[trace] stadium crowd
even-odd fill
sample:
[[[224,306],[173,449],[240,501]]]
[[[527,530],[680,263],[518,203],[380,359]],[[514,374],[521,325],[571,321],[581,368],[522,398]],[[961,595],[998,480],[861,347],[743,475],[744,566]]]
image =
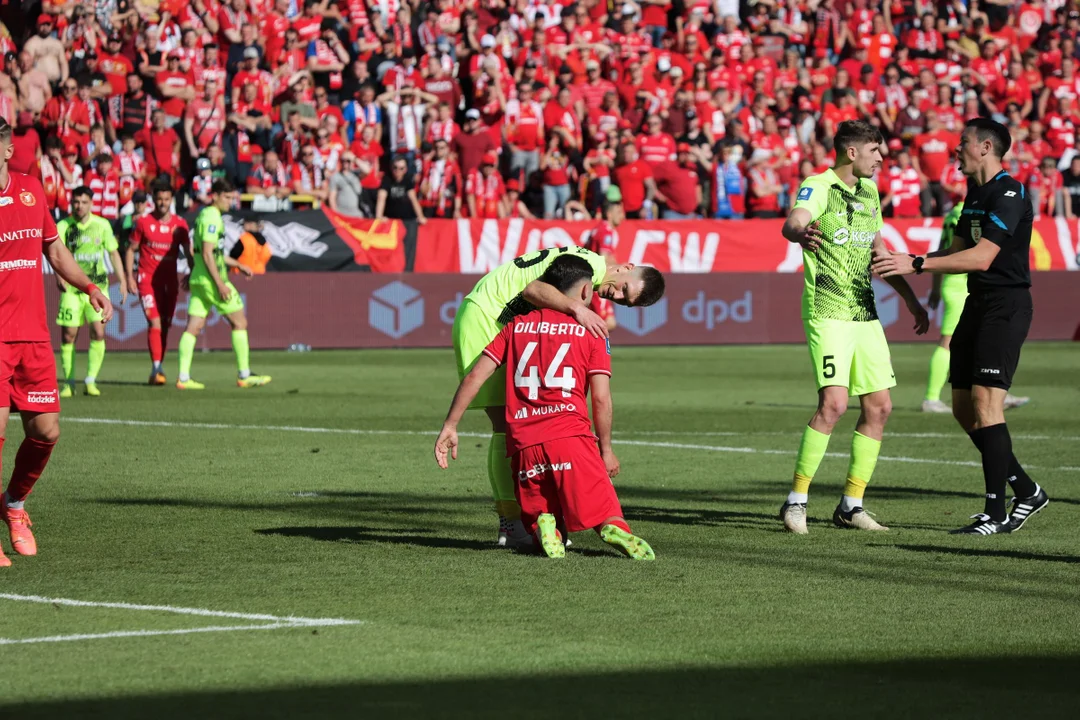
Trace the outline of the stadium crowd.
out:
[[[964,120],[984,113],[1008,124],[1014,141],[1006,167],[1031,190],[1040,214],[1071,216],[1080,192],[1078,40],[1080,16],[1075,0],[646,0],[624,2],[601,0],[292,0],[47,0],[41,5],[4,0],[0,41],[0,116],[16,127],[15,171],[39,173],[56,213],[67,214],[73,189],[87,184],[94,192],[94,212],[113,220],[144,208],[150,180],[168,173],[184,204],[207,204],[210,183],[221,176],[246,189],[255,210],[270,211],[324,202],[343,214],[382,217],[583,217],[619,199],[628,218],[777,217],[786,211],[800,180],[831,165],[830,139],[841,121],[863,117],[881,128],[889,151],[878,178],[886,216],[940,216],[963,197],[966,185],[951,159]]]

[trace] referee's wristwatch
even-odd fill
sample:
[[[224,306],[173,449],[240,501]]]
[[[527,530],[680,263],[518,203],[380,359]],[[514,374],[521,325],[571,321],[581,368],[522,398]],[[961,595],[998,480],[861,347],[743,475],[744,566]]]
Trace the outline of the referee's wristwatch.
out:
[[[923,274],[923,266],[925,261],[924,257],[911,254],[910,256],[913,260],[912,265],[916,274]]]

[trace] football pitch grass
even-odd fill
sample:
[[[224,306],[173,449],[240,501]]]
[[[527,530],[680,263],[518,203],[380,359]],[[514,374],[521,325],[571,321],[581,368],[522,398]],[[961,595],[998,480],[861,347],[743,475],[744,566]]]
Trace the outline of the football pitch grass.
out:
[[[805,347],[613,348],[616,448],[623,470],[616,483],[629,522],[657,551],[656,563],[635,563],[617,556],[590,533],[577,534],[566,561],[554,561],[497,549],[487,481],[484,417],[469,413],[459,460],[446,472],[436,468],[430,451],[456,383],[450,351],[253,353],[256,370],[275,376],[266,389],[236,389],[231,354],[197,354],[193,374],[209,388],[199,393],[141,386],[149,368],[143,355],[108,354],[101,379],[102,397],[65,400],[60,445],[29,503],[40,552],[0,571],[2,718],[590,717],[1076,717],[1080,701],[1080,419],[1080,344],[1030,344],[1024,352],[1015,390],[1034,401],[1008,415],[1017,455],[1051,496],[1051,505],[1016,535],[972,538],[947,535],[982,507],[977,453],[950,417],[918,413],[931,345],[894,346],[895,408],[866,504],[891,531],[880,535],[838,530],[828,522],[841,490],[856,409],[842,419],[811,492],[809,537],[784,534],[776,515],[788,488],[799,434],[815,402]],[[13,417],[3,457],[6,481],[23,431]]]

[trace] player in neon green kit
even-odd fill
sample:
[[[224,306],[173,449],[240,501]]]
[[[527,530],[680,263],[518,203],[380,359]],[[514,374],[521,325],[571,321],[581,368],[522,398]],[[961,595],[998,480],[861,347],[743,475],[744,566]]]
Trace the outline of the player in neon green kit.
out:
[[[126,299],[127,287],[118,251],[118,244],[109,221],[92,214],[92,191],[83,185],[72,192],[72,215],[60,221],[57,225],[59,236],[87,276],[104,294],[108,295],[106,256],[110,259],[118,279],[121,306]],[[90,396],[101,395],[95,383],[105,355],[105,327],[101,313],[92,307],[88,296],[71,286],[58,276],[58,283],[62,291],[56,323],[61,329],[61,360],[65,381],[59,396],[65,398],[73,396],[75,371],[74,367],[75,345],[79,330],[83,324],[90,324],[90,337],[87,374],[85,378],[85,393]]]
[[[658,301],[664,294],[664,277],[653,267],[611,264],[603,257],[578,246],[537,251],[520,257],[493,270],[482,278],[462,302],[453,325],[453,340],[459,380],[463,379],[502,327],[514,317],[538,308],[548,308],[568,314],[596,336],[607,335],[606,323],[583,303],[573,300],[539,279],[555,259],[564,253],[573,253],[587,260],[592,267],[594,288],[601,297],[625,306],[648,306]],[[529,542],[529,534],[522,526],[506,449],[505,390],[506,383],[505,368],[500,368],[482,387],[469,408],[484,408],[492,424],[492,436],[488,454],[488,473],[496,509],[500,518],[498,545],[511,546]]]
[[[858,396],[862,410],[852,442],[850,463],[842,498],[833,515],[833,523],[840,527],[867,530],[886,530],[863,511],[863,495],[877,461],[886,421],[892,409],[889,389],[895,385],[888,345],[876,311],[870,268],[873,253],[888,253],[881,236],[882,221],[879,195],[872,177],[881,164],[881,134],[876,128],[862,121],[841,122],[834,140],[836,163],[832,169],[804,180],[782,232],[785,238],[802,246],[805,278],[802,314],[819,396],[818,408],[803,432],[791,490],[779,513],[787,531],[806,535],[806,508],[809,486],[826,451],[833,428],[845,411],[850,394]],[[914,316],[916,332],[925,334],[930,321],[907,282],[890,282]]]
[[[254,375],[250,369],[247,324],[242,298],[227,277],[228,269],[235,267],[248,276],[252,275],[251,270],[225,254],[221,244],[224,237],[224,221],[222,213],[233,205],[235,190],[229,181],[218,179],[212,184],[210,192],[212,203],[201,211],[196,220],[192,246],[194,256],[192,271],[188,282],[190,291],[187,326],[179,342],[179,374],[176,388],[187,390],[202,390],[204,385],[191,379],[190,370],[197,338],[204,327],[211,308],[216,309],[232,326],[232,344],[237,360],[238,376],[237,385],[242,388],[262,386],[272,381],[270,376]]]
[[[967,274],[943,274],[933,273],[932,288],[928,303],[931,310],[936,309],[940,303],[944,302],[941,320],[941,338],[932,355],[925,397],[921,408],[923,412],[952,414],[952,409],[939,398],[949,372],[951,339],[963,310],[967,296]],[[962,211],[964,202],[959,202],[944,218],[939,250],[946,250],[951,247],[954,232]],[[1021,406],[1028,402],[1030,398],[1014,396],[1010,392],[1006,397],[1004,408],[1008,409]]]

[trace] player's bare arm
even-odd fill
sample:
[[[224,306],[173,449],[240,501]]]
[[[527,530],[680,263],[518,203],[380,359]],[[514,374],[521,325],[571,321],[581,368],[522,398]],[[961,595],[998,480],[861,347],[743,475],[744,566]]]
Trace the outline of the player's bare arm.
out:
[[[91,305],[94,309],[102,313],[102,322],[106,323],[110,321],[113,314],[113,310],[110,300],[94,285],[90,281],[88,277],[62,242],[57,241],[49,244],[46,251],[46,257],[58,276],[70,285],[88,292]]]
[[[917,259],[922,259],[922,271],[938,274],[961,274],[988,270],[1001,249],[991,241],[977,243],[974,247],[941,256],[931,256],[923,257],[901,252],[894,252],[876,258],[873,263],[873,273],[887,280],[893,277],[912,274],[916,272],[915,264]]]
[[[922,305],[906,280],[898,276],[890,276],[883,279],[901,296],[915,319],[914,329],[918,335],[925,334],[929,328],[929,316],[926,309]],[[875,257],[882,257],[890,254],[879,231],[875,239],[873,252]]]
[[[487,354],[481,354],[475,365],[461,382],[452,401],[447,417],[435,445],[434,452],[437,464],[445,470],[448,466],[448,456],[456,461],[458,444],[457,426],[471,402],[473,401],[483,385],[499,367]]]
[[[110,258],[118,283],[121,302],[123,304],[126,300],[128,290],[127,273],[126,273],[118,251],[114,250],[110,252]]]
[[[230,289],[220,276],[214,257],[215,246],[204,242],[201,249],[201,255],[207,269],[207,271],[215,285],[222,300],[227,302],[232,294]]]
[[[138,248],[138,243],[137,239],[133,237],[125,252],[125,262],[123,266],[126,270],[126,274],[127,286],[133,289],[133,292],[137,287],[135,262],[135,255]],[[132,236],[136,235],[133,231]]]
[[[538,279],[526,286],[522,293],[522,297],[535,307],[555,310],[571,316],[595,337],[608,337],[608,331],[606,322],[579,299],[571,298],[560,292],[552,286]]]
[[[817,223],[813,221],[810,211],[804,208],[795,208],[790,213],[782,229],[782,236],[789,241],[798,244],[808,251],[815,252],[820,248],[825,239],[820,230]]]
[[[230,257],[225,257],[225,263],[228,268],[234,268],[238,270],[247,277],[253,277],[253,271],[249,268],[238,261]]]
[[[610,390],[610,377],[604,374],[598,373],[590,376],[590,387],[591,401],[595,431],[599,440],[599,449],[610,478],[616,477],[620,471],[620,463],[613,451],[611,438],[613,417],[613,405]]]

